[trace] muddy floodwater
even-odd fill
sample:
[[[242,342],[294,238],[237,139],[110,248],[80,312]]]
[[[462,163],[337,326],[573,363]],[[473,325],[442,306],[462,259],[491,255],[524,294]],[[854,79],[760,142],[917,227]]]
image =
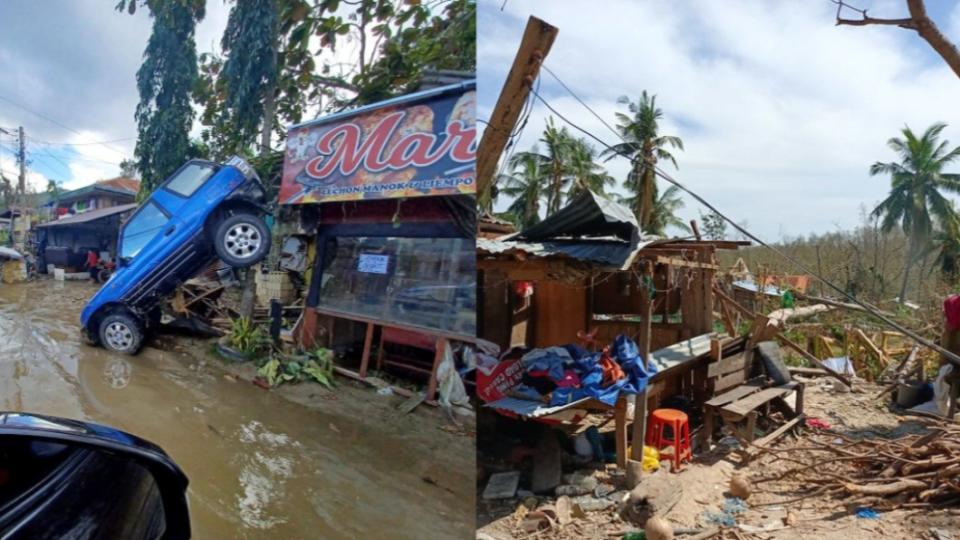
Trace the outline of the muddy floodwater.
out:
[[[385,434],[376,421],[363,422],[299,405],[243,381],[229,380],[205,351],[164,351],[150,346],[133,358],[82,345],[78,328],[79,311],[95,289],[87,283],[44,281],[14,285],[0,285],[0,409],[56,415],[107,424],[137,434],[162,446],[188,474],[191,518],[195,538],[467,538],[473,536],[473,486],[466,480],[474,467],[472,459],[464,461],[463,476],[453,481],[436,464],[457,460],[456,456],[439,459],[430,454],[444,451],[443,445],[405,444],[394,432]],[[367,400],[379,399],[375,392],[366,391]]]

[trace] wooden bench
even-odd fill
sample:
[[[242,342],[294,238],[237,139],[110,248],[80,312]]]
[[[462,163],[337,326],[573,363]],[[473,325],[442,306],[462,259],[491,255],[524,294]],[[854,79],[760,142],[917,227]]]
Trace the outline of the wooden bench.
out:
[[[719,415],[727,426],[731,427],[735,436],[745,447],[753,442],[756,420],[761,412],[768,413],[771,406],[783,413],[789,419],[793,419],[803,413],[803,384],[795,381],[776,387],[768,387],[760,380],[752,380],[706,402],[704,409],[704,425],[702,442],[708,447],[711,442],[715,419]],[[791,408],[784,399],[795,390],[797,394],[795,407]]]

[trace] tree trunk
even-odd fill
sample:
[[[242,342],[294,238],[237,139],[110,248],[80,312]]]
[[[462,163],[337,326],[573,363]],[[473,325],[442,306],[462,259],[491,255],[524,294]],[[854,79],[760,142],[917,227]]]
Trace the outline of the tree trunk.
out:
[[[910,267],[914,259],[914,249],[915,241],[909,240],[902,282],[898,302],[902,305],[906,300],[906,290],[907,290]]]

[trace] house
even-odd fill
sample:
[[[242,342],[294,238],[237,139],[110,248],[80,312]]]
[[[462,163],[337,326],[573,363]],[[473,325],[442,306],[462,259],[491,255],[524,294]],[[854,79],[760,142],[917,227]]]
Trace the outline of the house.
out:
[[[141,184],[138,180],[123,177],[117,177],[112,179],[102,180],[90,185],[60,194],[54,199],[47,202],[44,206],[51,209],[53,215],[59,218],[69,214],[77,214],[92,210],[112,207],[134,203]]]

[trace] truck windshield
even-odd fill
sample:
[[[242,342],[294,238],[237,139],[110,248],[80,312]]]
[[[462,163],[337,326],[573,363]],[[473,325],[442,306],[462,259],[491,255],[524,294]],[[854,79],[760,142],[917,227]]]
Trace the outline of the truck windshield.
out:
[[[120,257],[131,258],[135,257],[146,244],[165,226],[169,219],[154,202],[148,202],[124,225],[121,235],[121,250]]]

